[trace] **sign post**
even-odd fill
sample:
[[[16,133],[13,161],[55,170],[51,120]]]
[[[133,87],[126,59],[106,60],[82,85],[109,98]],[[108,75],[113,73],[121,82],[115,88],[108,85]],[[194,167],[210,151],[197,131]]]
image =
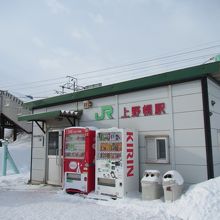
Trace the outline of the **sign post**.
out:
[[[9,141],[0,139],[0,141],[2,144],[3,151],[2,154],[2,176],[6,176],[7,166],[7,160],[8,160],[12,167],[13,171],[17,174],[19,173],[19,171],[15,163],[8,150],[8,142]]]

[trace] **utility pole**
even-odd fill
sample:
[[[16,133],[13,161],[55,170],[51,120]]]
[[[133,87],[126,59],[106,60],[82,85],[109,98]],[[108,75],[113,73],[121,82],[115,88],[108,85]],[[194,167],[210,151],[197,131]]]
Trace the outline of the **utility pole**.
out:
[[[62,95],[66,93],[65,90],[65,89],[72,90],[73,92],[77,91],[78,85],[78,83],[77,78],[70,76],[66,76],[67,79],[68,77],[68,81],[64,84],[59,87],[61,87],[61,91],[56,90],[54,91],[58,94],[61,94]]]
[[[78,83],[78,82],[77,78],[71,76],[67,76],[68,80],[69,81],[62,86],[60,87],[71,90],[74,92],[77,91]]]

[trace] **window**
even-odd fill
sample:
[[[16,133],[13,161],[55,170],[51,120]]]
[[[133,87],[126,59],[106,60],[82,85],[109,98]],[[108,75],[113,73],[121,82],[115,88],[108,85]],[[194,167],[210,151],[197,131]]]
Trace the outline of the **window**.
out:
[[[217,131],[217,135],[218,147],[220,147],[220,130],[218,129]]]
[[[166,159],[166,144],[165,139],[156,139],[157,153],[157,159]]]
[[[6,107],[10,106],[10,99],[9,98],[5,98],[4,101],[4,106]]]
[[[56,132],[49,132],[48,143],[48,155],[56,155],[58,154],[59,144],[59,133],[58,131]]]
[[[17,107],[17,115],[22,115],[22,110],[24,109],[21,107]]]
[[[168,137],[166,136],[145,136],[146,144],[146,162],[149,163],[167,163],[169,162],[168,145]]]

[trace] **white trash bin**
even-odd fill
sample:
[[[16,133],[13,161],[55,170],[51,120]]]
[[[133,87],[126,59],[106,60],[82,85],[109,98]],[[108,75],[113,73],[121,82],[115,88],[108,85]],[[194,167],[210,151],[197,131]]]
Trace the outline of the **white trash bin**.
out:
[[[163,176],[163,183],[164,197],[165,201],[171,201],[171,202],[176,200],[181,196],[183,188],[184,181],[181,175],[175,170],[173,170],[166,172]]]
[[[142,200],[151,200],[160,199],[162,195],[163,190],[162,186],[162,182],[160,174],[161,173],[157,170],[145,170],[143,178],[141,179],[142,193]]]

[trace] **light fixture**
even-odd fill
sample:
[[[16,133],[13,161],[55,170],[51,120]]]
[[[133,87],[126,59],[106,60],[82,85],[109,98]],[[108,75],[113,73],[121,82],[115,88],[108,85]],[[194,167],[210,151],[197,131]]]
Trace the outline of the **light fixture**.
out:
[[[87,100],[83,102],[84,109],[86,109],[91,108],[93,104],[92,101],[88,100]]]
[[[211,104],[213,107],[216,103],[214,100],[211,100]]]

